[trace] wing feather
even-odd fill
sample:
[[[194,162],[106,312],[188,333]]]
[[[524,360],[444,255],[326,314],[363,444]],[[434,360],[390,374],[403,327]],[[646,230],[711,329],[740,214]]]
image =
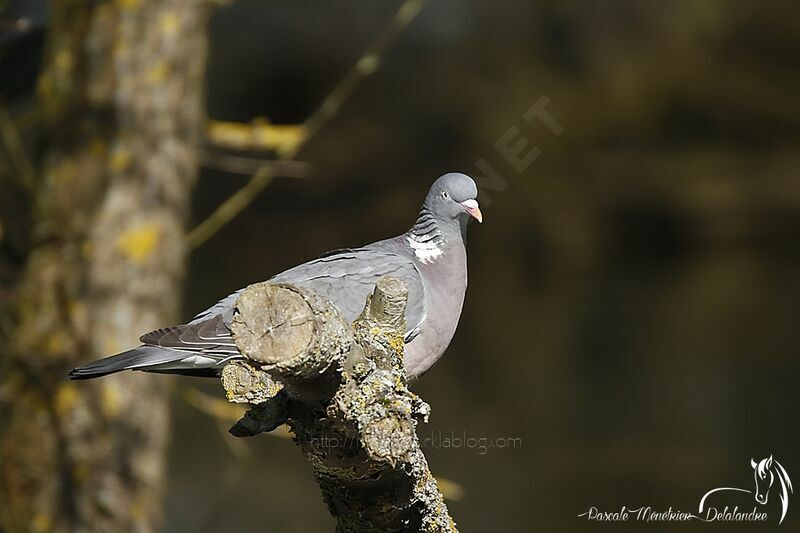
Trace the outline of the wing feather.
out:
[[[414,263],[408,258],[390,249],[362,248],[336,251],[272,277],[272,281],[290,283],[297,286],[309,288],[332,301],[348,321],[354,321],[363,309],[367,298],[379,278],[386,275],[392,275],[402,280],[408,288],[409,296],[406,315],[407,325],[406,342],[412,340],[420,331],[425,318],[424,289],[420,273]],[[152,331],[142,336],[140,340],[147,346],[153,346],[186,354],[187,362],[201,366],[218,365],[231,358],[242,357],[231,336],[230,325],[235,304],[242,291],[240,290],[219,301],[215,305],[200,313],[190,323]]]

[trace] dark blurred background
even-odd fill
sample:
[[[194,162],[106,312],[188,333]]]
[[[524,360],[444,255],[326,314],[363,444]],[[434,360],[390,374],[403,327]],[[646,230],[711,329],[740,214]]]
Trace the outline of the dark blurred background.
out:
[[[462,531],[635,531],[772,530],[779,511],[775,492],[770,496],[768,524],[597,524],[577,517],[592,506],[605,510],[646,506],[694,511],[705,491],[722,486],[753,488],[751,460],[774,455],[794,477],[800,476],[797,387],[800,338],[796,308],[800,295],[800,6],[794,1],[689,1],[440,0],[428,3],[381,58],[378,71],[364,82],[297,157],[311,166],[305,178],[277,178],[239,216],[191,255],[183,308],[184,319],[230,292],[334,248],[363,244],[407,230],[432,179],[453,170],[488,178],[476,162],[483,158],[502,178],[484,189],[485,223],[469,230],[470,287],[459,331],[447,354],[414,388],[434,408],[430,424],[419,427],[419,434],[515,440],[516,445],[492,449],[427,447],[426,453],[435,474],[459,484],[464,493],[449,506]],[[215,12],[211,22],[207,98],[211,119],[247,122],[262,116],[277,124],[302,123],[392,17],[398,3],[239,0]],[[220,431],[220,424],[175,396],[165,532],[328,531],[334,529],[308,465],[289,440],[264,435],[242,443]],[[193,195],[193,220],[198,223],[246,182],[248,177],[205,168]],[[494,146],[511,127],[542,153],[520,173]],[[557,136],[540,120],[525,121],[522,114],[543,97],[563,132]],[[791,501],[784,529],[798,522],[798,505]],[[750,510],[754,502],[733,496],[729,504]],[[200,384],[208,394],[220,395],[217,382]]]

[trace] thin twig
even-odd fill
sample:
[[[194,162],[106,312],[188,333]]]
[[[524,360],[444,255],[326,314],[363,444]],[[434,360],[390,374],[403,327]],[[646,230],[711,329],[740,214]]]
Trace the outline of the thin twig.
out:
[[[462,485],[452,480],[436,476],[435,476],[439,489],[446,500],[457,502],[463,500],[465,496],[465,491]]]
[[[193,386],[182,386],[175,390],[180,398],[193,407],[208,415],[218,421],[230,424],[237,422],[244,414],[246,409],[240,405],[232,404],[224,400],[208,394]]]
[[[273,177],[269,166],[262,166],[250,179],[245,185],[226,200],[206,219],[185,236],[187,249],[192,250],[208,240],[249,205],[256,196],[262,190],[272,181]]]
[[[309,163],[300,161],[270,160],[259,157],[252,157],[218,153],[209,151],[202,154],[202,162],[204,166],[231,173],[252,175],[264,167],[268,167],[270,173],[276,176],[295,178],[307,178],[312,168]]]
[[[246,409],[242,406],[237,404],[232,404],[227,401],[205,393],[193,386],[184,386],[173,390],[178,397],[188,404],[214,419],[218,424],[233,424],[239,421],[245,413]],[[286,427],[284,426],[275,430],[268,434],[283,439],[290,439],[291,435]],[[227,425],[224,432],[226,437],[229,437]]]
[[[293,160],[305,145],[339,110],[362,80],[375,72],[386,49],[415,18],[424,4],[426,0],[405,0],[388,25],[333,88],[320,105],[303,123],[303,135],[294,146],[279,155],[281,160]],[[226,200],[207,218],[187,234],[186,245],[189,250],[196,248],[208,240],[250,204],[253,200],[270,182],[274,174],[267,167],[263,167],[253,174],[245,186]]]
[[[393,17],[389,24],[373,43],[368,48],[325,98],[322,103],[308,118],[305,122],[305,140],[314,136],[339,110],[343,104],[352,94],[359,83],[376,71],[383,55],[387,49],[396,39],[399,35],[415,18],[426,0],[405,0]],[[296,151],[303,147],[298,145]],[[290,154],[290,158],[296,154]]]
[[[250,458],[252,455],[249,448],[242,439],[232,438],[229,432],[230,425],[220,421],[216,421],[216,426],[223,441],[226,445],[233,456],[239,461],[243,461]]]

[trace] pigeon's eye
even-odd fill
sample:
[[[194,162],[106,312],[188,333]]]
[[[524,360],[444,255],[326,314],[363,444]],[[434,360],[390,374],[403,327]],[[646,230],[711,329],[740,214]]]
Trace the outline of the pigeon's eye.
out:
[[[441,195],[443,199],[449,199],[450,197],[450,196],[447,190],[442,190]]]

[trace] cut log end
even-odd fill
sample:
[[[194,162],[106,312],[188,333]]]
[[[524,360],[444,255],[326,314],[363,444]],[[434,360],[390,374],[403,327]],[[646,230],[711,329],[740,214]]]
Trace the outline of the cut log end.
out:
[[[242,353],[277,379],[284,383],[305,379],[321,374],[334,365],[338,365],[350,349],[351,341],[349,326],[332,303],[307,289],[281,284],[264,282],[247,287],[239,298],[231,325],[234,340]]]
[[[291,287],[266,283],[259,283],[246,288],[238,300],[231,328],[236,343],[242,353],[248,358],[259,363],[270,365],[278,364],[302,356],[311,344],[315,331],[315,313],[301,293]]]

